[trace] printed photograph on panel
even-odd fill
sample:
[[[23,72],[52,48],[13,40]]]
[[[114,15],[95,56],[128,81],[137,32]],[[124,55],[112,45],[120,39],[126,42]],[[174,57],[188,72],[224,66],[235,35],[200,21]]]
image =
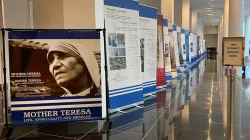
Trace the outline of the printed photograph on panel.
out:
[[[141,72],[144,72],[144,52],[145,40],[146,39],[142,38],[140,40],[140,44],[141,58]]]
[[[166,66],[170,65],[170,52],[169,41],[169,37],[168,40],[167,39],[164,43],[164,50],[165,64]]]
[[[120,47],[124,48],[125,46],[125,35],[123,34],[117,34],[117,39],[118,47]]]
[[[126,69],[126,56],[125,39],[125,34],[119,33],[109,33],[108,35],[109,53],[109,58],[110,70],[119,70]]]
[[[58,97],[81,96],[92,96],[101,95],[101,72],[100,39],[12,39],[9,40],[10,66],[11,97],[11,99],[18,98],[41,97]]]
[[[117,47],[117,38],[116,33],[109,33],[108,36],[108,43],[110,47]]]
[[[191,52],[195,51],[194,50],[194,45],[193,47],[194,44],[192,42],[190,48],[191,48]]]

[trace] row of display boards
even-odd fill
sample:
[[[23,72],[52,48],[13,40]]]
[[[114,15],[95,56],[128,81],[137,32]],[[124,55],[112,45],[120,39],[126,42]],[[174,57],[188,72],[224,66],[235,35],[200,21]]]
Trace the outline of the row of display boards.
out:
[[[6,42],[6,60],[8,91],[8,104],[11,109],[11,125],[18,125],[61,122],[96,120],[104,119],[107,116],[106,111],[106,89],[108,91],[111,113],[138,106],[144,103],[144,97],[155,94],[157,90],[167,87],[167,82],[175,78],[180,74],[191,70],[196,63],[204,58],[205,54],[205,40],[193,33],[174,25],[170,25],[167,19],[163,19],[163,15],[157,14],[157,9],[140,4],[132,0],[104,0],[105,30],[67,30],[63,29],[53,30],[48,29],[38,30],[18,30],[12,29],[4,30]]]

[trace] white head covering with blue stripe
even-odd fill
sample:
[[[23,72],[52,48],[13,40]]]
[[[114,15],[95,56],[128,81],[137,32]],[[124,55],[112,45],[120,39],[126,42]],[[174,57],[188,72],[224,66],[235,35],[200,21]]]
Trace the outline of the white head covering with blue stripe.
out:
[[[88,70],[93,81],[97,88],[101,87],[100,86],[100,76],[98,63],[92,49],[90,49],[82,44],[81,44],[71,41],[70,43],[64,42],[57,43],[57,44],[50,47],[48,51],[47,56],[48,57],[51,52],[63,52],[68,54],[76,58],[78,62],[84,66],[84,64],[85,64]],[[89,47],[91,47],[90,45]]]

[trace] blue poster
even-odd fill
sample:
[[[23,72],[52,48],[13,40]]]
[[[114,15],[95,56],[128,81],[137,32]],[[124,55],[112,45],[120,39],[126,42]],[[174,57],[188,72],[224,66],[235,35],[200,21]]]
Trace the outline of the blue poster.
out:
[[[8,48],[9,52],[9,75],[11,106],[12,125],[36,124],[43,123],[79,121],[92,120],[98,120],[103,118],[102,109],[105,92],[102,87],[105,87],[105,82],[101,82],[101,78],[105,79],[104,70],[101,66],[102,53],[101,52],[100,33],[97,31],[71,31],[62,29],[62,30],[53,31],[49,30],[37,31],[10,31],[9,34]]]
[[[156,92],[156,60],[157,40],[157,9],[143,5],[139,5],[139,12],[140,18],[139,16],[140,30],[140,42],[141,62],[141,67],[143,87],[143,95],[144,97]]]
[[[131,0],[104,0],[104,9],[107,46],[107,60],[109,83],[110,107],[112,113],[121,110],[133,107],[137,105],[143,104],[143,90],[142,73],[141,58],[140,45],[139,14],[139,3],[135,1]],[[156,82],[152,79],[149,84],[153,84]]]

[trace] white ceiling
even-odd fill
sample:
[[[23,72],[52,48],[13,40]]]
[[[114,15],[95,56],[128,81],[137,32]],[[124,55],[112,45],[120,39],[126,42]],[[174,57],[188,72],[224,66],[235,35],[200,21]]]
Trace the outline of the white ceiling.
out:
[[[197,10],[199,15],[197,16],[201,17],[202,23],[205,25],[218,25],[221,17],[224,5],[224,0],[190,0],[191,8],[193,10]],[[245,0],[245,15],[246,15],[250,14],[250,0]]]

